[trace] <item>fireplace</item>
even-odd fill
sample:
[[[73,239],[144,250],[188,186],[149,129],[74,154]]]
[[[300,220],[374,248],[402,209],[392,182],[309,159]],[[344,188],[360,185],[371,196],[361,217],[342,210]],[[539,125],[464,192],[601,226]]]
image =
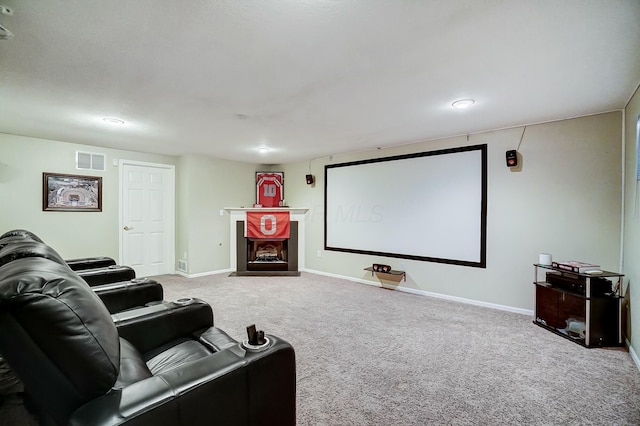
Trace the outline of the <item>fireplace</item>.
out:
[[[240,276],[253,275],[289,275],[298,276],[298,221],[290,221],[290,238],[282,240],[258,239],[249,239],[244,236],[244,221],[236,221],[236,246],[237,250],[236,257],[237,269],[235,274]]]
[[[282,240],[246,239],[247,245],[247,270],[287,270],[288,264],[287,247],[288,249],[288,240]]]

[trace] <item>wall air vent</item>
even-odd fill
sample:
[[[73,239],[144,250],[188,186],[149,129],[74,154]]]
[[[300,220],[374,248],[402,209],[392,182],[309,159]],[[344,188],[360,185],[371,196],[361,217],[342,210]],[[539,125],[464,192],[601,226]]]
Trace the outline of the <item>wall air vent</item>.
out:
[[[178,265],[177,270],[181,272],[187,273],[187,261],[185,260],[179,259],[177,263],[178,263]]]
[[[76,169],[83,170],[95,170],[104,171],[105,169],[106,159],[104,154],[76,151]]]

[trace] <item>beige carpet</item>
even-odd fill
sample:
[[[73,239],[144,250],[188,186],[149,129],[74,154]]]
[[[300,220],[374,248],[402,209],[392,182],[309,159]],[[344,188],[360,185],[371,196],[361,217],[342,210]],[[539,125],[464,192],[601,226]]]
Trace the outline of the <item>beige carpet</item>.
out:
[[[238,340],[245,339],[245,327],[253,323],[266,332],[288,340],[295,347],[297,362],[297,418],[300,425],[640,425],[640,373],[627,352],[621,349],[587,349],[535,326],[527,316],[409,294],[311,274],[303,273],[301,277],[229,277],[225,274],[189,279],[174,275],[157,277],[163,284],[167,301],[189,296],[202,298],[213,306],[216,325]],[[6,398],[0,405],[0,425],[35,425],[34,420],[26,414],[20,400]]]
[[[245,338],[245,327],[253,323],[260,329],[289,341],[295,347],[297,360],[298,425],[640,425],[640,373],[627,352],[621,349],[587,349],[534,325],[528,316],[409,294],[303,272],[302,277],[230,277],[226,274],[190,279],[172,275],[156,277],[165,286],[165,298],[198,297],[213,305],[216,325],[238,340]]]

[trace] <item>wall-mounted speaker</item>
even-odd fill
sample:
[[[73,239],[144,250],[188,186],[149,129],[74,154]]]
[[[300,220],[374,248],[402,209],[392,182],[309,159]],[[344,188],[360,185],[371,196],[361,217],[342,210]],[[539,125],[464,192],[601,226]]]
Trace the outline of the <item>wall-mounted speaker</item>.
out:
[[[314,182],[314,176],[311,174],[307,174],[306,177],[306,183],[310,185],[312,185]]]
[[[515,150],[509,150],[507,151],[506,152],[506,163],[507,167],[517,167],[518,163],[517,156],[517,151]]]

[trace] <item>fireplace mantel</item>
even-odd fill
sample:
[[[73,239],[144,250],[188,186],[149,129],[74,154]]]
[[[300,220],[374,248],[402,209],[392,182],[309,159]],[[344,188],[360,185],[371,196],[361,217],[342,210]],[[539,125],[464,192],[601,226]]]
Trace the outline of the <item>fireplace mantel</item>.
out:
[[[300,215],[299,214],[304,215],[310,209],[306,208],[302,208],[280,207],[264,207],[258,208],[250,207],[252,208],[238,207],[225,207],[224,210],[231,214],[243,213],[249,211],[288,211],[292,214]]]
[[[298,269],[304,269],[305,265],[305,219],[306,213],[310,210],[307,208],[278,207],[249,208],[240,207],[225,207],[224,209],[230,216],[230,238],[229,242],[230,250],[230,269],[236,270],[237,253],[236,230],[236,222],[246,220],[246,211],[289,211],[291,214],[291,221],[298,221]]]

